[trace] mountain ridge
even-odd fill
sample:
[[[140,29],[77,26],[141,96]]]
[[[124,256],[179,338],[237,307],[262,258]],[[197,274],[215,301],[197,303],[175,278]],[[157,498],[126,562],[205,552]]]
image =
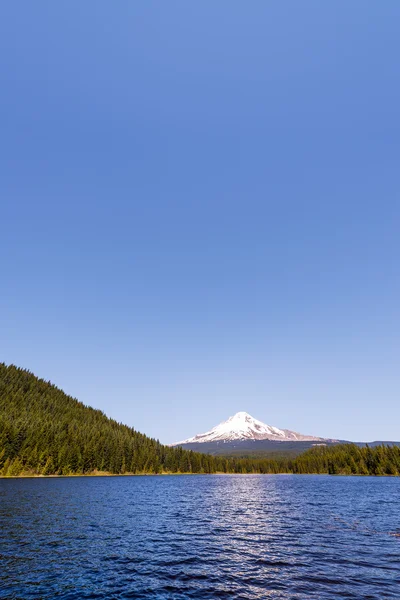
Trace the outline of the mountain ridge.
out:
[[[266,440],[278,442],[328,442],[332,443],[339,442],[337,440],[302,434],[288,429],[281,429],[262,422],[256,419],[246,412],[240,411],[206,432],[195,435],[180,442],[175,442],[170,446],[180,446],[209,443],[244,442]]]

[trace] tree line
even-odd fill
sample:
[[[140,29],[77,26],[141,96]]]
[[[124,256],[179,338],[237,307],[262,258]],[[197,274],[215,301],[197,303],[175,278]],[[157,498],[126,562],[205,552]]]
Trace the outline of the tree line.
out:
[[[382,475],[400,475],[400,448],[382,445],[372,448],[349,444],[333,446],[317,446],[294,458],[241,458],[206,455],[176,447],[168,447],[134,429],[107,417],[102,411],[94,409],[69,396],[50,382],[38,378],[28,371],[14,366],[0,363],[0,476],[38,475],[64,475],[101,473],[120,474],[195,473],[308,473]]]

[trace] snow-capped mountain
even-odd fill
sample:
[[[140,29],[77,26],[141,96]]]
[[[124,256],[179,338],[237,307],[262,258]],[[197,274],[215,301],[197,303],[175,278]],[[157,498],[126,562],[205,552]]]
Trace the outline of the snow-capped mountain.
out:
[[[290,441],[310,441],[323,442],[324,438],[300,434],[286,429],[280,429],[276,427],[268,425],[254,418],[246,412],[238,412],[206,433],[202,433],[183,441],[172,444],[173,446],[197,443],[224,442],[228,442],[248,440],[266,440],[287,442]]]

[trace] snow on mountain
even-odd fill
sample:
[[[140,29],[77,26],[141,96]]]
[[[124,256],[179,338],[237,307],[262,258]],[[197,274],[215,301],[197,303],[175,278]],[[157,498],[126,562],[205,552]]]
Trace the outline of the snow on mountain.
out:
[[[254,418],[246,412],[238,412],[206,433],[202,433],[183,441],[172,444],[174,446],[194,443],[217,442],[226,442],[244,440],[265,440],[263,439],[278,441],[324,441],[322,438],[304,435],[285,429],[280,429],[266,424]]]

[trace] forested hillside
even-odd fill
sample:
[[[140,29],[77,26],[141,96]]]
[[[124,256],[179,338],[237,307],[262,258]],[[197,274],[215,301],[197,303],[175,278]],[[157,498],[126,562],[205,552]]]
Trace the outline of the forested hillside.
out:
[[[353,444],[330,446],[317,446],[294,458],[279,457],[275,459],[214,457],[175,447],[171,448],[105,416],[101,411],[88,407],[65,393],[52,384],[36,377],[28,371],[0,363],[0,475],[7,476],[30,475],[56,475],[87,474],[99,472],[117,474],[136,473],[302,473],[398,475],[400,471],[400,448],[395,446],[359,447]]]
[[[157,473],[163,471],[178,472],[212,472],[215,468],[212,457],[165,446],[131,428],[106,417],[101,411],[84,405],[50,383],[36,377],[28,371],[0,363],[0,468],[4,474],[13,475],[28,471],[38,475],[85,473],[100,471],[114,473]]]

